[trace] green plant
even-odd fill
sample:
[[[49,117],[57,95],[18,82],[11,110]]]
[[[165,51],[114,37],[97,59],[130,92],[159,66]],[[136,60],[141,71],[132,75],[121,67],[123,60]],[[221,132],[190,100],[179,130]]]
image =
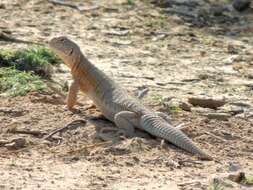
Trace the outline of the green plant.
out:
[[[16,160],[14,159],[12,159],[10,165],[10,167],[16,167],[17,165]]]
[[[40,78],[41,77],[36,76],[29,72],[23,71],[19,71],[14,68],[3,67],[1,68],[0,69],[0,93],[9,96],[15,96],[24,95],[32,91],[42,91],[46,89],[46,86]]]
[[[167,21],[166,17],[160,16],[159,17],[151,18],[153,17],[148,17],[144,24],[145,24],[145,26],[152,28],[163,28],[167,25]]]
[[[163,102],[163,97],[160,95],[154,95],[150,97],[155,101],[156,101],[160,104],[164,103]]]
[[[27,49],[23,49],[15,51],[0,50],[0,67],[12,67],[18,70],[23,71],[31,71],[40,76],[46,78],[50,78],[52,71],[52,65],[56,65],[60,63],[60,60],[48,49],[44,47],[39,47],[35,46],[37,47],[32,47]]]
[[[176,105],[172,106],[167,107],[169,108],[169,112],[172,113],[178,113],[182,111],[182,109],[178,106],[174,106]]]
[[[130,5],[134,5],[135,4],[133,0],[127,0],[127,4]]]
[[[253,185],[253,176],[246,176],[244,180],[243,179],[242,183],[248,185]]]
[[[224,188],[222,184],[218,183],[214,183],[207,189],[210,190],[224,190]]]
[[[170,113],[178,113],[182,111],[182,109],[177,105],[170,102],[169,101],[171,100],[165,100],[167,99],[160,95],[154,95],[153,94],[152,99],[157,102],[165,108],[166,108],[166,111]]]

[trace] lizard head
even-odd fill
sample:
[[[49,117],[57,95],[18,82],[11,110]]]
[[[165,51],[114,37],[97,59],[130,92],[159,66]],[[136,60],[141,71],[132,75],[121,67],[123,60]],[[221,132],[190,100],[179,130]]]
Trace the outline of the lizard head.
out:
[[[80,49],[78,45],[76,43],[64,36],[59,36],[61,37],[56,37],[50,40],[49,45],[49,46],[53,51],[55,53],[71,68],[76,61],[77,58],[80,53]]]

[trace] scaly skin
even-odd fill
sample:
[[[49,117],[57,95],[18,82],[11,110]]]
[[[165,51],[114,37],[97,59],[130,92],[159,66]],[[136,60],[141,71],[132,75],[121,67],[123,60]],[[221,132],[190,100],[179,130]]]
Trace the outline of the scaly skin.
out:
[[[138,100],[128,95],[127,92],[87,60],[81,51],[78,45],[66,37],[62,36],[62,37],[53,38],[49,43],[50,48],[58,55],[71,70],[74,81],[70,87],[67,100],[67,105],[69,109],[72,109],[76,102],[77,97],[77,93],[79,89],[83,92],[88,95],[88,96],[100,110],[106,118],[113,122],[123,131],[125,135],[130,137],[134,135],[134,128],[138,128],[148,132],[152,135],[162,138],[191,153],[195,154],[199,157],[203,159],[211,160],[211,157],[200,149],[182,132],[178,129],[174,127],[169,123],[169,119],[167,115],[159,112],[155,112],[141,104]]]

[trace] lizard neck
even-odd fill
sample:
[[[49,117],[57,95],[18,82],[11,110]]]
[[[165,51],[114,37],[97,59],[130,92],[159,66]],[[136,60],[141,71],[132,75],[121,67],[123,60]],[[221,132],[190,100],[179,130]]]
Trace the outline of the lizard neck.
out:
[[[96,69],[96,67],[90,63],[88,59],[86,59],[84,55],[81,52],[72,62],[71,73],[73,77],[73,79],[79,82],[81,91],[85,92],[86,93],[91,91],[97,86],[98,82],[98,77],[100,76],[96,76],[94,73]]]
[[[85,76],[87,77],[90,76],[94,66],[88,61],[82,53],[80,53],[72,62],[71,73],[75,79],[76,76],[78,78]]]

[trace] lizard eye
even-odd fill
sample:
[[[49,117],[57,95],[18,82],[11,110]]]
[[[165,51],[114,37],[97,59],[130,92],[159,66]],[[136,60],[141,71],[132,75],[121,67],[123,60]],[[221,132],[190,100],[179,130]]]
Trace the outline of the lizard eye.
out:
[[[63,38],[61,38],[60,41],[63,42],[66,40]]]

